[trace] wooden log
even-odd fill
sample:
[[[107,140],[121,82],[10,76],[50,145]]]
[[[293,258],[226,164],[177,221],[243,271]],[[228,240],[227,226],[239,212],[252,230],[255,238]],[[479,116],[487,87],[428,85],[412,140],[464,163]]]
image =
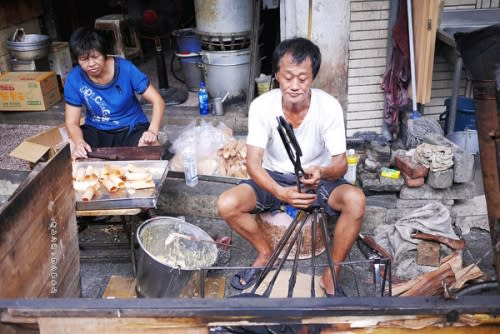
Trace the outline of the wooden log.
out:
[[[485,276],[485,273],[481,271],[477,265],[473,264],[470,265],[464,268],[455,274],[456,278],[456,282],[449,288],[451,289],[458,290],[462,288],[465,284],[468,281],[480,278]]]
[[[438,295],[443,292],[443,283],[450,287],[455,281],[455,273],[461,269],[462,259],[460,252],[454,252],[444,258],[439,268],[435,270],[419,276],[409,281],[396,284],[393,285],[392,290],[393,296],[427,296]]]
[[[421,279],[413,286],[408,290],[404,292],[401,296],[429,296],[438,295],[443,292],[443,284],[450,285],[455,282],[455,277],[454,273],[449,264],[444,264],[437,269],[428,273],[421,275]]]
[[[454,239],[438,235],[434,235],[429,233],[423,233],[419,232],[411,235],[412,238],[423,240],[434,241],[441,243],[445,245],[454,250],[463,250],[465,247],[465,241],[460,239]]]

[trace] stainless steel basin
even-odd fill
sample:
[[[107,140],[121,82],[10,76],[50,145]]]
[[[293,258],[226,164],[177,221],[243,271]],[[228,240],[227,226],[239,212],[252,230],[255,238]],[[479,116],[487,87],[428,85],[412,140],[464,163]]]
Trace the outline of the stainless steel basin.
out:
[[[491,9],[478,9],[456,10],[446,10],[442,12],[440,26],[437,32],[437,38],[448,45],[454,48],[456,47],[454,36],[455,32],[469,32],[496,24],[500,22],[500,8],[493,8]]]

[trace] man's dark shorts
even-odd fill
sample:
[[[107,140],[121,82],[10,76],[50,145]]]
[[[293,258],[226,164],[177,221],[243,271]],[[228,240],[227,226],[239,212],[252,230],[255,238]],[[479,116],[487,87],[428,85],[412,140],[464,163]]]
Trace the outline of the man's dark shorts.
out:
[[[273,211],[278,210],[283,203],[269,192],[259,187],[252,179],[241,181],[241,184],[247,184],[252,187],[256,195],[256,208],[250,213],[257,213],[265,211]],[[333,181],[329,181],[321,180],[317,192],[317,198],[313,205],[314,206],[320,206],[329,216],[338,216],[339,212],[332,209],[328,204],[328,197],[335,188],[343,184],[350,184],[343,178]],[[283,186],[297,186],[297,181],[296,176],[292,174],[284,174],[267,170],[270,176],[279,184]]]
[[[81,127],[84,139],[92,148],[103,147],[135,146],[137,146],[142,135],[149,128],[149,124],[137,124],[134,128],[124,127],[119,129],[107,131],[103,130],[99,130],[90,126],[82,125]]]

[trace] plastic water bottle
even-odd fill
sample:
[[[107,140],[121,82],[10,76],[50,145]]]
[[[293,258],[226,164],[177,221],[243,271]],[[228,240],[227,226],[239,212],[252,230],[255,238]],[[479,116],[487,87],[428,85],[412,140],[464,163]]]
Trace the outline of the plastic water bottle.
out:
[[[359,161],[359,155],[355,153],[355,149],[349,149],[347,153],[347,157],[348,169],[345,175],[344,176],[345,180],[352,184],[356,184],[357,172],[357,165]]]
[[[187,185],[191,187],[195,187],[198,183],[197,167],[197,163],[195,151],[191,148],[188,148],[184,150],[184,170],[186,186]]]
[[[208,115],[209,113],[209,106],[208,95],[205,84],[204,82],[200,82],[200,85],[198,93],[199,105],[199,109],[200,115]]]

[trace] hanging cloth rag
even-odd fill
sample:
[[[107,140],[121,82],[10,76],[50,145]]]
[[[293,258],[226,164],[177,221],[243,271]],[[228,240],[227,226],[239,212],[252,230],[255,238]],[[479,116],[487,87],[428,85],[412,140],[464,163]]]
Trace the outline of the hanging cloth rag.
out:
[[[416,147],[414,155],[415,160],[426,167],[430,168],[431,171],[443,171],[453,166],[453,153],[451,147],[442,146],[423,143]]]
[[[408,105],[408,97],[407,88],[411,79],[408,28],[408,21],[406,0],[400,0],[399,4],[397,20],[392,29],[392,49],[390,61],[384,75],[382,87],[385,93],[384,121],[394,137],[397,135],[399,122],[399,107]]]

